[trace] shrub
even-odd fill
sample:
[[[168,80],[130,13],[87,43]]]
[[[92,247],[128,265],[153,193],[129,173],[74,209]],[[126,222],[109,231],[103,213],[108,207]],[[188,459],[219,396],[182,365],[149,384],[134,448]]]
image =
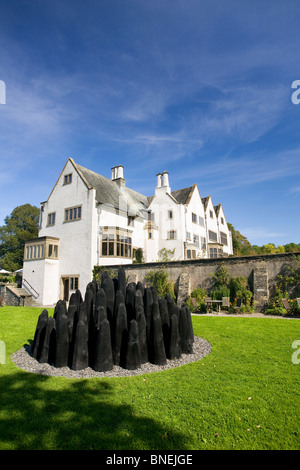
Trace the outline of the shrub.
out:
[[[221,286],[221,287],[212,291],[211,290],[211,295],[212,299],[217,300],[222,300],[223,297],[230,297],[230,289],[226,286]]]
[[[175,297],[176,298],[174,290],[174,283],[170,281],[169,282],[168,275],[163,269],[160,269],[156,271],[152,270],[145,276],[145,280],[149,282],[151,286],[155,287],[157,291],[159,296],[165,297],[165,296],[168,292],[175,301]]]
[[[220,266],[217,269],[214,275],[213,274],[214,284],[214,290],[217,290],[221,288],[228,287],[229,279],[229,275],[226,267],[225,267],[223,261]]]
[[[253,298],[253,294],[249,287],[247,278],[243,276],[235,277],[229,281],[229,275],[226,267],[223,262],[221,264],[213,276],[214,283],[212,291],[210,293],[211,297],[215,300],[222,300],[222,297],[230,297],[231,305],[231,310],[234,311],[238,297],[242,299],[242,303],[243,305],[240,310],[242,312],[252,312],[254,309],[252,305]]]
[[[206,309],[205,299],[207,296],[207,292],[206,290],[199,287],[196,287],[191,293],[190,297],[187,299],[186,304],[188,306],[191,311],[195,311],[196,309],[200,308],[200,311],[204,312],[208,311]],[[192,304],[191,298],[193,298],[196,300],[198,307],[194,307],[193,302]]]
[[[283,316],[287,314],[287,312],[285,308],[278,306],[274,306],[276,307],[268,308],[265,311],[266,316],[267,315],[276,315]]]
[[[191,297],[195,298],[197,301],[198,302],[204,302],[204,301],[207,296],[207,292],[206,290],[199,287],[196,287],[191,293]]]
[[[113,280],[114,277],[118,277],[118,271],[119,267],[116,267],[116,269],[107,269],[107,267],[105,266],[94,266],[92,273],[93,275],[93,280],[96,280],[98,284],[101,284],[101,280],[103,272],[108,272],[109,278],[110,276]]]
[[[242,299],[242,305],[241,312],[249,312],[253,311],[252,304],[253,298],[253,294],[250,289],[247,278],[243,276],[237,276],[239,277],[232,278],[229,285],[230,291],[230,298],[233,305],[236,305],[237,299],[240,298]]]
[[[133,263],[136,264],[140,264],[144,262],[143,249],[141,248],[137,248],[134,252],[134,258]]]
[[[276,285],[275,292],[275,296],[271,299],[265,312],[266,314],[279,315],[294,315],[298,316],[300,314],[300,310],[296,299],[290,299],[287,291],[283,291],[278,285]],[[291,307],[288,312],[283,306],[282,301],[283,298],[287,299]]]

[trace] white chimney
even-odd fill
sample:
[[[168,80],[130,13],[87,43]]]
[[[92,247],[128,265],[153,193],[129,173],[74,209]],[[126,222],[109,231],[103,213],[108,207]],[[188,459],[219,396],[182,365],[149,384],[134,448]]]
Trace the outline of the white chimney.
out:
[[[158,195],[160,194],[171,193],[171,190],[169,184],[169,176],[167,171],[164,171],[162,174],[160,173],[157,174],[157,185],[155,190],[155,194]]]
[[[116,183],[121,189],[125,187],[125,180],[123,174],[123,166],[121,165],[116,166],[118,167],[113,167],[112,170],[111,179],[116,182]]]
[[[116,173],[116,178],[124,178],[123,173],[123,167],[124,166],[120,165],[116,168],[117,175]]]
[[[164,171],[162,175],[162,186],[165,187],[169,187],[169,176],[167,171]]]
[[[112,167],[114,168],[111,168],[111,180],[114,180],[116,176],[115,177],[117,168],[116,167]]]

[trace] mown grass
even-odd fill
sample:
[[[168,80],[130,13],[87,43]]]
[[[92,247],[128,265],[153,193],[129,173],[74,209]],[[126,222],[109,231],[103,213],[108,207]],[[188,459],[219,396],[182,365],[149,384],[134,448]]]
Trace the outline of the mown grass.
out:
[[[212,352],[200,361],[175,369],[133,377],[102,379],[69,379],[61,377],[49,377],[25,372],[17,368],[10,359],[10,355],[32,339],[40,309],[4,307],[0,309],[0,340],[6,343],[6,364],[0,365],[0,449],[135,449],[162,450],[223,449],[298,450],[300,446],[300,365],[292,363],[292,342],[300,338],[300,320],[275,319],[267,318],[193,317],[194,333],[208,340],[212,346]]]

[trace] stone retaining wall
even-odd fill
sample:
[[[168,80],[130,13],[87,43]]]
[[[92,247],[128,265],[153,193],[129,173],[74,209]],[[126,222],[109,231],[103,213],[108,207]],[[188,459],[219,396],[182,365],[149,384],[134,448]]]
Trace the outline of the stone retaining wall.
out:
[[[180,304],[184,301],[193,289],[199,286],[209,290],[212,286],[212,277],[218,267],[223,263],[226,267],[230,277],[244,276],[249,279],[249,284],[254,295],[255,310],[259,312],[263,310],[273,292],[277,277],[285,266],[293,266],[295,263],[295,256],[300,254],[300,253],[286,253],[281,254],[239,257],[234,257],[218,259],[209,259],[178,261],[159,263],[132,264],[124,266],[129,281],[141,282],[145,282],[145,276],[151,270],[155,270],[164,269],[168,274],[170,280],[176,283],[178,302]]]
[[[32,296],[28,294],[26,295],[20,295],[17,291],[17,289],[13,286],[2,284],[0,284],[0,298],[4,300],[2,300],[2,305],[11,306],[31,306],[32,304]]]

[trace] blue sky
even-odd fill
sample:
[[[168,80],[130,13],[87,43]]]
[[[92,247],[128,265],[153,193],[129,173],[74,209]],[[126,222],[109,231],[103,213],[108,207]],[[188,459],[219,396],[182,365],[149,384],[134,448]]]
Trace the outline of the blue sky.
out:
[[[300,45],[300,0],[65,0],[0,0],[0,78],[6,85],[6,104],[0,104],[0,225],[16,206],[26,203],[37,205],[47,199],[68,157],[72,157],[76,162],[110,178],[111,167],[122,163],[127,186],[149,196],[153,194],[156,183],[156,173],[168,170],[172,191],[197,183],[202,197],[210,194],[215,205],[222,203],[227,219],[254,244],[300,242],[300,107],[292,103],[292,82],[300,79],[299,55]]]

